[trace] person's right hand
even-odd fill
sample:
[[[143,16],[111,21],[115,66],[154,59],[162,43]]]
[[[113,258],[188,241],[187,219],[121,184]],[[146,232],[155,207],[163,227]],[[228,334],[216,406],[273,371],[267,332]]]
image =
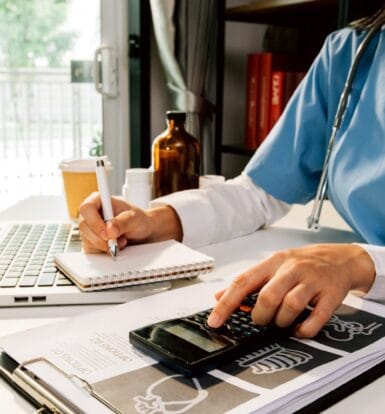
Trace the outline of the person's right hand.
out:
[[[351,290],[367,293],[373,284],[376,274],[374,263],[368,253],[362,246],[346,243],[324,243],[298,247],[277,252],[239,275],[235,278],[228,288],[219,292],[215,296],[218,301],[208,319],[208,325],[214,328],[219,328],[240,304],[243,298],[252,293],[259,292],[251,316],[254,324],[264,326],[272,322],[281,327],[289,327],[307,306],[311,306],[312,310],[305,320],[296,326],[295,333],[298,337],[307,338],[314,337],[329,320],[333,313]]]
[[[182,240],[182,228],[178,217],[175,211],[169,206],[165,206],[147,210],[143,210],[124,201],[118,198],[112,197],[112,206],[114,215],[114,219],[105,224],[102,216],[101,201],[98,193],[93,193],[83,201],[80,207],[79,228],[83,244],[83,250],[87,253],[108,252],[107,240],[112,239],[117,239],[119,249],[123,248],[127,245],[144,243],[165,240],[173,238],[178,240]]]

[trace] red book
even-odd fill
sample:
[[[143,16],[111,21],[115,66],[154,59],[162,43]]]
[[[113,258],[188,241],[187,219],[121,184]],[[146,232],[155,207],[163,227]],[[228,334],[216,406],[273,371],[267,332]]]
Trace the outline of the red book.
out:
[[[277,121],[282,113],[285,105],[284,99],[285,83],[286,72],[282,71],[273,71],[271,75],[271,87],[270,108],[269,129],[271,129]]]
[[[272,53],[262,53],[261,56],[260,72],[259,85],[259,96],[258,109],[259,113],[258,120],[258,133],[259,143],[261,143],[269,132],[269,117],[270,101],[271,77],[272,57]]]
[[[296,87],[298,86],[303,79],[305,77],[306,73],[305,71],[297,71],[296,74]]]
[[[284,104],[286,105],[294,91],[297,85],[297,72],[292,71],[288,71],[287,73],[286,71],[286,78],[284,94]]]
[[[247,149],[256,149],[258,145],[258,112],[257,108],[258,106],[259,84],[260,54],[249,54],[247,57],[246,92],[246,106],[245,129],[245,133],[244,144]]]
[[[286,105],[290,98],[293,93],[305,75],[305,71],[287,71],[286,74],[285,88],[284,95],[284,105]]]
[[[261,143],[267,135],[270,130],[271,88],[271,77],[273,71],[283,71],[290,70],[293,66],[298,65],[298,61],[295,57],[285,54],[266,52],[261,54],[260,73],[260,84],[259,88],[260,92],[259,105],[259,125],[258,132],[259,142]]]

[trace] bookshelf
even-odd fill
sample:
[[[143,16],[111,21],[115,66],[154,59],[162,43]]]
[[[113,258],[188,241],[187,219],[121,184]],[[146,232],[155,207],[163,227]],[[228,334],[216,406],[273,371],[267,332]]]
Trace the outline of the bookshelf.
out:
[[[260,0],[251,2],[249,1],[237,6],[227,8],[223,1],[223,9],[218,11],[219,27],[218,35],[217,76],[217,118],[215,136],[215,169],[218,174],[223,173],[223,154],[230,155],[235,157],[242,156],[247,159],[253,154],[254,150],[248,150],[238,142],[243,142],[242,136],[235,144],[229,144],[226,139],[226,131],[223,127],[223,120],[227,115],[224,111],[224,97],[223,93],[224,83],[224,69],[226,62],[226,47],[225,30],[227,22],[263,24],[272,26],[293,27],[297,32],[297,46],[309,65],[320,49],[327,34],[334,30],[344,26],[350,21],[373,13],[383,4],[383,0],[373,0],[366,2],[359,0]],[[239,134],[243,134],[243,123],[239,129]],[[241,84],[240,88],[246,86]],[[244,117],[240,122],[244,122]]]

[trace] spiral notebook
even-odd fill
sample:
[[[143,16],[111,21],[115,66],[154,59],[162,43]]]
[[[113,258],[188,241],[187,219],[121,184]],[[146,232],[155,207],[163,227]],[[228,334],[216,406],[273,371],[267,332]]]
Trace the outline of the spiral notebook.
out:
[[[63,273],[77,284],[79,288],[85,291],[99,290],[131,285],[176,279],[194,277],[212,270],[214,266],[214,259],[208,256],[174,240],[170,240],[161,242],[130,246],[120,251],[115,261],[107,254],[87,254],[80,252],[61,253],[55,256],[54,260],[56,265]]]

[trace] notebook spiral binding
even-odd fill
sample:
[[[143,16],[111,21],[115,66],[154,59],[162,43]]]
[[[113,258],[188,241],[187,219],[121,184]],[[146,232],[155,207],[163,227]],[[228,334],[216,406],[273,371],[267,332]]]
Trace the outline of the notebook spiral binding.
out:
[[[104,289],[108,286],[111,287],[126,286],[147,283],[149,280],[154,282],[158,281],[178,279],[182,277],[193,278],[212,271],[214,265],[210,262],[205,261],[194,264],[160,268],[156,269],[150,269],[138,271],[132,270],[126,272],[122,272],[110,274],[107,273],[101,274],[95,278],[86,279],[85,288],[89,288],[91,287],[96,290]]]

